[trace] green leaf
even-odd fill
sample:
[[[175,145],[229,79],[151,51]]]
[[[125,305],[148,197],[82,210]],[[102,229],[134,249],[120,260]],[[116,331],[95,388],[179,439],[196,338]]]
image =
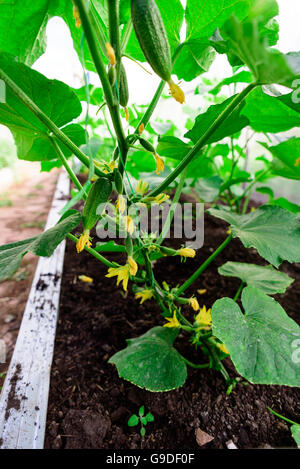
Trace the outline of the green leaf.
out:
[[[294,439],[299,449],[300,449],[300,425],[296,425],[296,424],[291,426],[291,432]]]
[[[190,39],[189,41],[185,41],[182,47],[179,55],[176,61],[174,66],[173,73],[176,74],[179,80],[183,79],[188,82],[192,80],[201,74],[208,71],[215,58],[215,51],[211,45],[207,40],[196,40]]]
[[[272,295],[278,293],[285,293],[286,289],[295,281],[286,274],[278,271],[270,266],[261,266],[253,264],[234,262],[227,262],[217,270],[222,275],[230,277],[236,277],[240,279],[248,285],[258,288],[267,294]]]
[[[187,39],[196,38],[210,37],[216,29],[221,27],[228,18],[234,13],[239,19],[243,19],[247,13],[252,0],[223,0],[222,2],[214,0],[206,0],[205,2],[201,2],[198,0],[187,0],[186,11],[187,35]]]
[[[60,221],[57,225],[34,237],[17,242],[1,246],[0,247],[0,280],[1,280],[11,277],[19,267],[22,259],[26,253],[30,252],[38,256],[47,257],[51,256],[58,245],[65,239],[66,235],[79,225],[81,221],[81,214],[77,212]]]
[[[137,415],[133,414],[129,419],[128,422],[128,426],[131,427],[137,426],[139,423],[139,419]]]
[[[79,100],[82,101],[89,101],[90,104],[95,105],[99,107],[103,102],[103,90],[93,85],[88,85],[88,88],[85,86],[82,87],[77,89],[73,88],[73,90],[76,94]]]
[[[147,413],[146,416],[147,422],[149,423],[154,421],[154,417],[151,413]]]
[[[144,406],[141,406],[139,410],[139,415],[140,417],[144,416],[145,408]]]
[[[144,416],[140,417],[140,418],[142,425],[147,425],[148,421],[147,421],[146,417],[142,417]]]
[[[4,53],[0,53],[0,66],[5,72],[35,103],[54,123],[64,131],[75,144],[79,145],[85,142],[85,131],[79,124],[67,124],[80,115],[82,110],[81,105],[75,94],[68,86],[61,82],[56,80],[49,80],[41,74],[20,63],[15,62],[13,57]],[[57,159],[57,154],[51,142],[49,130],[7,87],[6,94],[6,103],[0,103],[0,123],[8,127],[11,131],[14,137],[17,148],[18,158],[33,161],[48,161],[53,159]],[[59,144],[65,156],[70,156],[71,152],[64,144]]]
[[[146,433],[146,431],[145,427],[142,427],[140,430],[140,434],[143,439]]]
[[[18,58],[20,61],[31,65],[42,55],[46,48],[46,29],[47,23],[50,17],[48,9],[49,3],[47,0],[40,0],[36,1],[26,0],[8,0],[0,3],[0,50],[8,52]]]
[[[268,149],[275,158],[275,164],[272,164],[272,169],[273,173],[287,178],[292,179],[300,180],[300,138],[294,137],[275,146],[269,146],[265,143],[261,143],[264,147]],[[276,160],[280,161],[279,166]]]
[[[192,148],[190,145],[188,145],[178,138],[170,136],[168,137],[163,137],[159,139],[157,149],[156,147],[157,153],[161,156],[166,157],[178,160],[182,160]]]
[[[246,248],[255,248],[261,256],[277,268],[284,260],[291,262],[300,262],[300,223],[295,215],[277,206],[268,205],[264,205],[253,212],[243,215],[232,213],[221,208],[208,210],[210,214],[226,221],[231,224],[231,229],[233,237],[238,237]]]
[[[255,88],[246,99],[246,103],[241,113],[243,115],[248,119],[251,127],[258,132],[268,132],[273,133],[282,132],[299,126],[300,116],[300,104],[293,104],[293,92],[283,96],[276,97],[265,94],[261,88]]]
[[[223,181],[219,176],[212,176],[208,178],[198,178],[195,187],[195,191],[203,201],[209,203],[213,201],[218,197]]]
[[[227,41],[228,52],[232,55],[236,55],[243,63],[247,65],[255,78],[260,84],[279,84],[288,85],[297,75],[297,70],[298,66],[295,59],[295,63],[286,56],[277,50],[267,47],[266,44],[265,34],[261,34],[260,26],[256,17],[250,21],[241,22],[235,17],[231,17],[224,25],[221,30],[221,34]]]
[[[293,342],[300,337],[300,327],[290,318],[286,314],[284,310],[275,300],[256,288],[249,286],[244,289],[242,295],[243,313],[235,301],[229,298],[222,298],[214,303],[212,310],[213,334],[226,345],[232,360],[238,372],[251,383],[296,386],[300,386],[300,363],[296,363],[293,359]]]
[[[120,377],[125,379],[140,387],[153,392],[163,392],[178,388],[184,384],[187,376],[187,372],[185,363],[182,357],[172,345],[178,334],[178,330],[170,328],[160,327],[154,327],[146,333],[138,338],[127,340],[128,345],[126,349],[120,351],[110,358],[109,363],[115,364]]]
[[[279,197],[281,198],[274,199],[268,203],[279,206],[285,209],[290,211],[295,214],[296,214],[300,213],[300,205],[292,203],[287,199],[283,197]]]
[[[194,127],[184,135],[185,137],[191,139],[195,144],[214,122],[219,115],[229,106],[231,102],[235,99],[236,95],[234,95],[220,104],[210,106],[206,112],[200,114],[196,119]],[[216,142],[228,136],[230,136],[238,132],[248,125],[249,121],[245,116],[241,116],[241,112],[245,103],[243,101],[218,128],[209,139],[208,143]]]

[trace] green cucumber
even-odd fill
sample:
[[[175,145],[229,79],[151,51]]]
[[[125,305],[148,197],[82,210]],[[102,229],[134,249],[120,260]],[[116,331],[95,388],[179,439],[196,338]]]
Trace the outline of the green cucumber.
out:
[[[109,67],[108,74],[109,81],[111,86],[114,86],[116,81],[116,71],[115,67]]]
[[[107,178],[101,177],[92,185],[90,190],[86,201],[84,205],[83,212],[83,225],[85,230],[91,230],[100,218],[100,215],[97,214],[98,205],[106,203],[112,191],[112,184]]]
[[[148,62],[156,74],[165,81],[169,81],[171,77],[172,65],[170,46],[168,40],[164,24],[162,20],[160,12],[154,0],[131,0],[131,16],[134,29],[141,48]]]
[[[139,141],[140,143],[143,147],[144,148],[148,151],[155,154],[156,152],[156,151],[152,144],[143,138],[139,137]]]
[[[129,92],[127,78],[125,69],[121,61],[120,71],[120,75],[119,94],[119,101],[121,106],[126,108],[129,100]]]
[[[114,180],[117,192],[119,193],[117,194],[122,194],[123,190],[123,178],[120,172],[116,167],[114,170]]]

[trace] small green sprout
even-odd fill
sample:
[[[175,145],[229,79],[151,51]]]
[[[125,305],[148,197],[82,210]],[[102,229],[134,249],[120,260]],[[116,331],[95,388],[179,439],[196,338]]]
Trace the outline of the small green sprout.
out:
[[[141,406],[139,410],[139,411],[138,415],[134,414],[129,418],[128,422],[128,426],[131,427],[137,426],[140,422],[141,426],[140,431],[141,438],[142,437],[143,439],[146,433],[146,424],[154,421],[154,416],[149,412],[145,415],[144,416],[145,411],[145,407]]]

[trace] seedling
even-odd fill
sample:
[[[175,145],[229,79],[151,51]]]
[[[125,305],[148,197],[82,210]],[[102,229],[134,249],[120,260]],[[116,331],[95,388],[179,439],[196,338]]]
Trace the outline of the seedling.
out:
[[[141,425],[140,432],[141,437],[144,438],[144,437],[146,433],[146,425],[149,423],[154,421],[154,416],[149,412],[145,415],[144,416],[145,411],[145,407],[141,406],[139,410],[138,415],[134,414],[129,418],[128,422],[128,426],[130,427],[134,427],[139,425],[140,424]]]

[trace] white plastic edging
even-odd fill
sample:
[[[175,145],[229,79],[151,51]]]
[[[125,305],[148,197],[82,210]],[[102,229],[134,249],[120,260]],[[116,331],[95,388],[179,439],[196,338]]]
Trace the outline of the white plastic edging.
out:
[[[14,351],[0,397],[0,449],[42,449],[44,442],[51,369],[58,314],[60,290],[65,248],[65,240],[57,248],[51,257],[39,259]],[[64,206],[69,193],[70,185],[67,174],[63,171],[59,177],[45,229],[49,229],[56,224],[60,217],[59,212]]]

